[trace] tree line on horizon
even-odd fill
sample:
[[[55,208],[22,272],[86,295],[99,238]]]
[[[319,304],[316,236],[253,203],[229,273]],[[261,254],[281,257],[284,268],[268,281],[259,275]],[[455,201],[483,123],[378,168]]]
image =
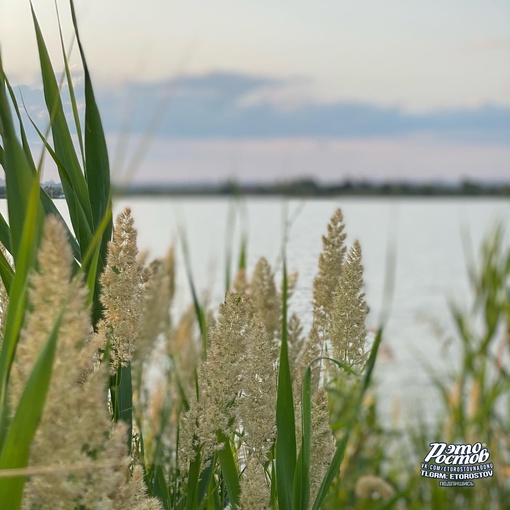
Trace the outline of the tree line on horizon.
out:
[[[492,183],[480,181],[466,180],[454,183],[396,181],[388,181],[378,182],[366,180],[356,181],[348,180],[336,183],[322,183],[315,180],[306,178],[297,180],[265,183],[244,183],[232,180],[209,183],[191,183],[181,184],[169,183],[122,185],[118,185],[114,188],[117,194],[139,195],[262,195],[333,196],[341,195],[366,196],[510,196],[510,183]]]

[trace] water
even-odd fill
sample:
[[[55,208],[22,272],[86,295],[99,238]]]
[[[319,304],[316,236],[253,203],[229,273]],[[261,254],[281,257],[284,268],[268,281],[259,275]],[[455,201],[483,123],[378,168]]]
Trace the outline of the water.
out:
[[[509,220],[510,205],[506,200],[484,199],[435,199],[355,198],[332,200],[285,201],[277,199],[250,199],[244,201],[248,240],[248,267],[252,269],[260,256],[265,256],[274,267],[279,268],[283,233],[282,222],[284,209],[293,220],[287,246],[288,268],[299,272],[298,286],[292,300],[292,307],[306,326],[310,324],[310,305],[313,279],[316,272],[322,237],[329,219],[336,207],[342,207],[349,243],[358,238],[362,246],[365,271],[366,298],[370,308],[368,325],[372,333],[379,324],[382,310],[390,304],[385,286],[388,249],[396,254],[396,270],[391,311],[386,325],[384,345],[376,369],[376,385],[382,400],[382,411],[389,419],[398,406],[401,420],[416,414],[417,406],[432,414],[437,411],[438,399],[424,366],[429,364],[446,377],[455,365],[458,346],[452,341],[448,350],[436,331],[441,327],[451,338],[453,329],[448,310],[448,300],[453,300],[465,309],[470,305],[470,296],[466,273],[466,250],[462,242],[462,230],[470,232],[472,250],[477,256],[481,240],[497,220]],[[171,244],[177,244],[180,227],[185,229],[190,249],[192,266],[197,288],[207,292],[213,304],[219,304],[224,294],[226,230],[231,201],[224,198],[177,199],[157,198],[130,198],[115,203],[115,211],[120,212],[127,204],[131,207],[139,233],[139,247],[154,256],[162,256]],[[178,250],[177,308],[183,309],[190,300],[189,289],[184,275],[181,251]],[[234,235],[235,254],[239,253],[239,222]],[[0,207],[5,210],[5,201]]]

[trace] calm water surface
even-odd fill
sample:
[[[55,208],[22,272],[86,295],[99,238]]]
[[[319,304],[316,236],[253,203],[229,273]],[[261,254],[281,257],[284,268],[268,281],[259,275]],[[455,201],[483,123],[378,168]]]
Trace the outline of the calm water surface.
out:
[[[373,331],[378,325],[383,307],[391,303],[391,312],[385,330],[385,345],[375,374],[386,417],[398,412],[402,418],[414,416],[417,405],[434,414],[437,409],[438,401],[425,367],[432,366],[446,377],[456,362],[458,347],[455,341],[448,343],[438,333],[438,327],[451,337],[453,329],[448,312],[448,301],[452,300],[467,309],[470,303],[469,287],[466,276],[466,250],[462,241],[462,231],[469,231],[472,251],[477,255],[480,242],[496,221],[510,219],[510,203],[504,200],[484,199],[357,199],[286,201],[275,199],[250,199],[246,201],[246,222],[248,226],[248,267],[252,269],[259,257],[265,256],[274,267],[278,267],[283,234],[282,221],[284,209],[293,219],[287,249],[289,269],[299,271],[299,282],[291,304],[306,325],[310,324],[310,305],[313,279],[316,273],[322,237],[329,219],[336,207],[342,207],[349,242],[359,238],[363,251],[367,301],[370,307],[369,326]],[[125,199],[116,204],[117,211],[130,204],[138,226],[140,248],[149,250],[155,255],[162,255],[170,244],[176,242],[180,225],[186,227],[193,268],[198,288],[208,291],[214,303],[222,301],[224,289],[226,232],[230,201],[222,198],[200,199],[151,199]],[[384,291],[388,248],[395,252],[397,268],[392,303]],[[189,292],[181,270],[178,298],[182,307],[189,300]],[[239,246],[239,229],[236,229],[234,244]]]
[[[292,300],[292,307],[306,325],[310,324],[310,305],[313,279],[316,272],[322,237],[329,219],[336,207],[342,207],[349,243],[358,238],[363,248],[366,298],[370,308],[368,323],[372,331],[378,326],[383,308],[391,304],[391,312],[385,328],[385,344],[376,369],[376,382],[383,405],[383,411],[388,418],[398,412],[401,419],[415,415],[418,406],[433,415],[437,409],[438,401],[425,367],[429,364],[447,377],[450,368],[455,366],[458,347],[455,338],[448,344],[438,333],[438,327],[451,337],[453,330],[447,306],[450,299],[467,309],[471,301],[466,274],[466,250],[462,241],[462,231],[469,231],[472,251],[478,256],[480,242],[497,220],[510,220],[510,203],[504,200],[486,199],[430,199],[346,198],[335,200],[310,200],[248,199],[245,203],[248,238],[248,267],[252,269],[259,257],[265,256],[274,267],[278,267],[283,235],[282,220],[284,209],[293,219],[287,247],[288,268],[299,272],[298,286]],[[198,288],[207,291],[214,305],[221,302],[224,290],[227,219],[232,202],[224,198],[177,199],[157,198],[130,198],[116,202],[114,211],[119,212],[127,205],[131,207],[139,234],[139,247],[154,256],[161,256],[171,244],[177,244],[179,228],[184,227],[187,233],[194,275]],[[184,275],[181,253],[178,249],[178,272],[177,305],[182,309],[191,298]],[[393,297],[390,303],[385,288],[388,247],[396,255],[396,270]],[[239,247],[239,221],[235,229],[234,246]]]

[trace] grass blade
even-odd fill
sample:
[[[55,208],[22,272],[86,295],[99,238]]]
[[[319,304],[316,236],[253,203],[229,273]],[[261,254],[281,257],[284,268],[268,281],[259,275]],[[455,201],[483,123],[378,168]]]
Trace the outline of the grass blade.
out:
[[[85,74],[85,178],[87,183],[91,209],[95,228],[97,227],[111,206],[110,169],[107,147],[102,123],[95,98],[89,71],[79,33],[73,0],[70,4],[74,28]],[[100,264],[99,271],[101,274],[106,258],[107,244],[112,235],[113,225],[111,222],[105,231],[101,245],[100,254]],[[76,109],[76,101],[72,95],[73,108]]]
[[[186,505],[186,510],[196,510],[198,507],[198,491],[199,483],[200,467],[201,461],[200,454],[198,451],[194,460],[190,462],[190,468],[188,474],[188,485]]]
[[[291,510],[293,506],[293,480],[296,467],[296,450],[295,421],[292,388],[292,382],[288,354],[287,331],[287,289],[288,291],[286,261],[284,255],[283,262],[282,323],[282,338],[277,393],[276,415],[277,427],[276,452],[276,475],[278,506],[280,510]]]
[[[6,84],[2,63],[0,57],[0,116],[2,128],[2,135],[4,146],[4,167],[6,182],[10,230],[10,250],[16,263],[20,252],[20,246],[28,205],[34,174],[27,159],[26,155],[18,141],[5,88]],[[5,224],[3,229],[5,234]]]
[[[133,409],[132,392],[132,388],[131,365],[126,366],[120,366],[118,369],[117,374],[112,377],[111,392],[112,403],[114,418],[116,422],[121,421],[125,422],[127,426],[127,438],[128,452],[131,453],[132,439],[132,413]]]
[[[214,470],[216,463],[216,459],[214,455],[212,459],[209,463],[208,461],[208,466],[202,471],[200,475],[200,479],[198,485],[198,505],[202,504],[208,494],[211,483]]]
[[[152,481],[150,487],[151,488],[150,493],[161,501],[165,510],[171,510],[172,506],[164,473],[163,469],[161,465],[154,466],[154,471],[151,478]]]
[[[236,509],[239,503],[240,490],[240,486],[238,473],[236,463],[230,442],[225,434],[220,432],[218,435],[218,440],[219,444],[223,444],[223,447],[217,453],[224,481],[226,486],[230,501],[231,508]]]
[[[0,241],[7,250],[11,253],[10,232],[10,228],[6,221],[5,220],[4,216],[0,213]]]
[[[82,254],[87,250],[90,239],[87,233],[95,230],[87,185],[75,149],[63,109],[60,92],[46,46],[34,11],[32,6],[32,14],[39,54],[41,74],[43,81],[45,101],[50,116],[54,145],[54,151],[61,163],[58,167],[59,174],[68,205],[73,228],[78,238]],[[84,219],[75,213],[83,209]],[[84,228],[84,220],[89,228]],[[66,175],[62,175],[64,168]]]
[[[40,197],[43,208],[46,215],[50,214],[56,216],[66,227],[68,238],[72,248],[74,257],[79,261],[81,259],[79,246],[74,236],[67,225],[52,199],[48,195],[42,187],[40,193]],[[6,78],[6,85],[8,89],[13,107],[17,117],[21,138],[23,148],[32,171],[35,174],[37,170],[33,158],[24,127],[16,97],[8,80]],[[37,127],[28,114],[28,109],[25,104],[22,97],[21,97],[25,111],[30,121],[37,131],[42,140],[49,146],[47,142],[47,136],[43,136],[39,131]]]
[[[2,279],[3,284],[8,296],[10,293],[12,283],[14,276],[14,271],[3,253],[0,249],[0,275]]]
[[[69,186],[72,191],[68,192],[72,195],[73,199],[69,200],[69,196],[66,195],[66,200],[71,216],[78,219],[78,225],[80,234],[77,236],[80,238],[86,237],[87,241],[87,247],[81,245],[79,259],[83,258],[83,254],[88,247],[88,245],[92,236],[92,231],[86,215],[85,209],[81,207],[81,203],[77,196],[72,189],[72,179],[71,177],[59,156],[49,143],[47,139],[30,116],[28,116],[31,123],[48,153],[52,158],[56,165],[63,183],[61,184]],[[53,208],[56,209],[56,208],[53,204]],[[73,206],[72,212],[70,211]],[[52,200],[48,197],[50,201]],[[58,214],[56,215],[62,217]]]
[[[310,496],[310,467],[311,445],[311,369],[309,365],[306,371],[303,380],[301,408],[302,406],[302,442],[295,473],[294,482],[294,510],[307,510]]]
[[[74,124],[76,131],[81,154],[83,167],[85,168],[85,154],[83,142],[83,136],[79,116],[78,109],[74,87],[69,65],[69,58],[65,50],[63,35],[58,6],[59,5],[55,2],[56,13],[60,39],[62,55],[64,62],[64,66],[66,78],[74,120]],[[68,53],[71,54],[71,48]],[[74,38],[71,47],[72,49]]]
[[[202,346],[204,351],[204,355],[207,356],[207,339],[206,320],[204,311],[199,301],[194,282],[192,269],[191,266],[191,259],[187,239],[184,228],[179,228],[180,236],[184,259],[185,268],[192,296],[195,311],[197,318],[202,340]]]
[[[27,210],[23,215],[24,221],[21,233],[16,264],[16,270],[11,286],[3,340],[0,356],[0,447],[7,424],[7,386],[10,370],[26,308],[26,293],[30,271],[35,264],[36,252],[41,231],[40,225],[41,221],[41,215],[39,209],[39,184],[37,175],[32,178],[32,188],[28,196]],[[24,154],[16,139],[12,144],[20,149],[15,154],[23,158]]]

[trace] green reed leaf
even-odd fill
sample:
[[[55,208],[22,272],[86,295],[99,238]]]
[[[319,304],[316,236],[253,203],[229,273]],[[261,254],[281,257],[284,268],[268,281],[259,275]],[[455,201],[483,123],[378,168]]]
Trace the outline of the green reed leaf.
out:
[[[9,295],[12,286],[12,282],[14,277],[14,271],[3,253],[0,249],[0,276],[2,279],[3,284],[8,295]]]
[[[67,185],[70,189],[69,194],[65,197],[71,217],[77,218],[77,223],[78,229],[77,233],[79,239],[87,238],[87,246],[81,246],[78,261],[82,258],[92,236],[92,231],[85,211],[78,197],[72,188],[72,179],[57,152],[53,149],[48,140],[40,130],[30,116],[28,116],[31,123],[34,129],[38,135],[45,148],[55,163],[61,177],[63,186]],[[56,215],[61,218],[60,214]],[[68,199],[71,195],[72,199]],[[56,206],[52,206],[56,209]]]
[[[192,296],[195,311],[201,335],[202,345],[204,352],[204,356],[207,356],[207,327],[205,313],[203,308],[200,303],[194,282],[193,274],[191,266],[191,258],[187,241],[186,232],[182,226],[179,230],[184,259],[186,273]]]
[[[32,186],[28,196],[27,210],[23,213],[24,222],[22,226],[17,259],[15,260],[16,270],[11,286],[8,307],[5,322],[4,336],[0,356],[0,448],[4,437],[3,433],[6,431],[8,415],[7,410],[7,386],[10,370],[25,312],[29,274],[35,262],[37,248],[41,231],[41,215],[39,201],[39,174],[32,177]],[[12,144],[20,149],[14,153],[23,158],[24,154],[15,138]]]
[[[116,422],[123,421],[127,426],[127,440],[128,452],[131,452],[132,440],[132,413],[133,409],[132,392],[132,388],[131,365],[126,366],[119,366],[116,375],[112,376],[112,382],[110,387],[114,419]]]
[[[187,495],[186,502],[186,510],[196,510],[198,507],[198,494],[199,480],[201,460],[200,452],[197,451],[196,455],[194,460],[190,462],[190,467],[188,473]]]
[[[20,253],[20,247],[23,231],[34,174],[26,155],[17,138],[10,107],[6,92],[6,80],[3,69],[2,62],[0,56],[0,116],[2,127],[2,135],[4,146],[4,169],[5,173],[9,220],[10,226],[9,232],[10,236],[9,246],[15,262],[16,262]],[[4,221],[3,233],[6,233]]]
[[[102,123],[93,89],[89,70],[79,33],[74,4],[71,0],[70,5],[74,28],[84,70],[85,79],[85,177],[88,189],[88,194],[95,228],[97,227],[111,206],[110,167],[107,146]],[[100,252],[99,270],[101,274],[106,258],[107,244],[111,237],[114,223],[110,223],[107,227],[102,240]],[[73,109],[77,110],[76,101],[73,94],[71,100],[73,104]]]
[[[157,497],[162,503],[165,510],[171,510],[172,504],[169,494],[164,471],[162,466],[158,464],[159,465],[154,466],[154,471],[151,478],[150,491],[151,495]]]
[[[38,48],[41,71],[43,82],[45,102],[49,113],[54,145],[54,151],[61,163],[58,167],[59,174],[69,209],[72,225],[78,239],[82,255],[87,248],[90,240],[89,232],[94,231],[94,224],[88,188],[76,153],[63,108],[60,92],[42,33],[32,6],[32,14]],[[76,213],[82,210],[84,218]]]
[[[69,65],[69,58],[64,45],[64,41],[58,6],[58,4],[55,4],[58,24],[62,55],[64,62],[64,67],[66,78],[74,120],[74,126],[76,130],[79,145],[80,149],[83,168],[85,168],[85,153],[83,143],[83,137],[79,115],[78,111],[78,107]]]
[[[44,211],[46,215],[54,215],[65,225],[69,241],[72,248],[74,257],[79,261],[81,257],[78,243],[63,218],[60,212],[57,208],[54,202],[43,188],[40,189],[40,198]],[[10,95],[11,103],[18,119],[18,123],[23,149],[33,174],[35,174],[37,170],[36,166],[33,160],[31,149],[29,145],[21,115],[17,100],[13,90],[7,78],[6,79],[6,85]],[[28,113],[29,110],[23,102],[24,109],[30,121],[37,131],[43,141],[46,148],[48,147],[47,136],[42,135]]]
[[[294,479],[294,510],[307,510],[310,496],[310,469],[311,447],[311,368],[308,366],[303,379],[301,407],[302,411],[302,440],[300,452],[298,457]]]
[[[206,468],[200,473],[200,479],[198,485],[198,505],[200,506],[205,499],[208,494],[211,485],[214,485],[213,473],[215,472],[216,460],[216,456],[213,456],[212,460],[208,464]]]
[[[296,447],[295,424],[291,374],[288,353],[287,328],[287,294],[288,290],[286,260],[284,255],[283,263],[282,306],[282,337],[279,366],[276,412],[277,429],[276,448],[276,474],[278,506],[280,510],[291,510],[293,506],[293,483],[296,466]]]
[[[218,443],[224,446],[216,453],[220,464],[222,474],[230,501],[231,508],[236,509],[239,503],[240,489],[239,477],[236,462],[230,441],[226,435],[221,432],[218,435]]]
[[[7,251],[11,252],[11,246],[10,239],[11,235],[10,232],[10,228],[5,219],[3,215],[0,212],[0,241],[7,250]]]

